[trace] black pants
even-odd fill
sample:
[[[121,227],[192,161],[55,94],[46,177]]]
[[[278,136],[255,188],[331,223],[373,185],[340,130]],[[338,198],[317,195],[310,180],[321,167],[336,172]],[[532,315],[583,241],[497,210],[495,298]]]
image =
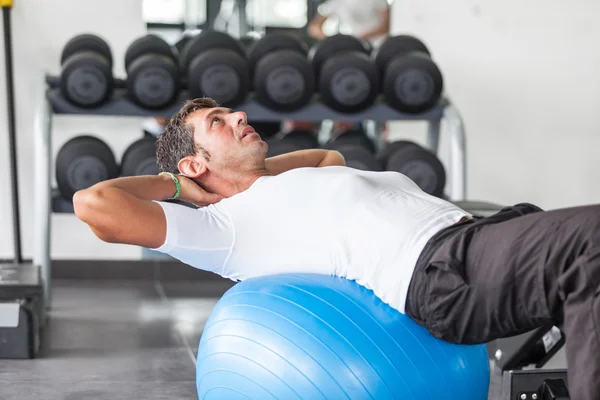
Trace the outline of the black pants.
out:
[[[419,259],[408,293],[406,313],[435,336],[451,342],[464,344],[485,343],[498,338],[516,335],[549,323],[563,323],[565,333],[570,395],[577,400],[591,400],[600,397],[600,205],[545,211],[529,204],[519,204],[486,218],[479,218],[443,230],[430,240]]]

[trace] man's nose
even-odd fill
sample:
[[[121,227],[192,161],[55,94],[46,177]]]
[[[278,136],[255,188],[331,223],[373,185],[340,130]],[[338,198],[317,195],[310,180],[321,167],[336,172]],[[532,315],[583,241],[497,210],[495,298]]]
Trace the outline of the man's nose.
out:
[[[247,124],[247,117],[246,113],[242,112],[236,112],[231,114],[232,121],[234,124],[234,126],[245,125]]]

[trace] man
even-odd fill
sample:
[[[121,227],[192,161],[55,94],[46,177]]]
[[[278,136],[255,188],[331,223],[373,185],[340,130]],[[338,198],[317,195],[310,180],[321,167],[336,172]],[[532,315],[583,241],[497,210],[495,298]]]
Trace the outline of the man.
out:
[[[311,37],[319,40],[324,39],[326,35],[323,30],[323,26],[329,17],[334,16],[338,18],[340,25],[340,31],[349,34],[367,41],[376,49],[390,33],[390,5],[387,0],[328,0],[319,6],[317,14],[310,22],[308,26],[308,32]]]
[[[455,343],[481,343],[527,331],[550,322],[564,322],[572,399],[592,400],[600,393],[600,206],[590,206],[543,212],[531,204],[516,205],[488,218],[477,218],[445,201],[425,194],[411,180],[396,172],[367,172],[345,167],[343,158],[335,151],[305,150],[266,159],[267,145],[248,123],[244,113],[222,108],[208,98],[188,102],[170,120],[157,142],[157,156],[161,175],[119,178],[103,182],[74,194],[75,213],[104,241],[149,247],[172,256],[193,267],[207,270],[234,280],[279,273],[316,273],[345,277],[373,290],[382,300],[427,328],[433,335]],[[198,205],[197,209],[167,202],[172,197]]]

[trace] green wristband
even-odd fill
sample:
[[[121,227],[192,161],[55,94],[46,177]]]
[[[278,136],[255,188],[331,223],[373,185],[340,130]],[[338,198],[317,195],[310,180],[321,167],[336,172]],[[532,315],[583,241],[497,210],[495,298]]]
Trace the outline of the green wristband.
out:
[[[175,174],[168,172],[162,172],[158,175],[169,175],[175,184],[176,188],[176,193],[170,198],[167,200],[174,200],[178,198],[180,194],[181,188],[179,181],[179,180]]]

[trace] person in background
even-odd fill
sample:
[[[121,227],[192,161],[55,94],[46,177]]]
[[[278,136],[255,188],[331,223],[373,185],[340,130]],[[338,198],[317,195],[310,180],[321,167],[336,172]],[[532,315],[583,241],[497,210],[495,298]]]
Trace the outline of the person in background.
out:
[[[317,40],[321,40],[327,37],[323,30],[323,26],[329,17],[337,17],[340,27],[340,32],[348,34],[367,41],[374,49],[379,47],[381,44],[390,33],[390,3],[386,0],[327,0],[319,6],[317,14],[308,25],[308,34]]]
[[[391,4],[386,0],[327,0],[319,6],[317,14],[309,23],[307,29],[309,35],[314,39],[321,40],[327,37],[323,29],[325,22],[332,17],[337,17],[340,27],[339,32],[354,36],[367,42],[373,50],[377,49],[390,34],[390,14]],[[332,137],[340,136],[352,129],[363,130],[362,125],[350,123],[346,121],[336,121],[333,126]],[[384,141],[388,140],[387,124],[384,124],[382,133]]]

